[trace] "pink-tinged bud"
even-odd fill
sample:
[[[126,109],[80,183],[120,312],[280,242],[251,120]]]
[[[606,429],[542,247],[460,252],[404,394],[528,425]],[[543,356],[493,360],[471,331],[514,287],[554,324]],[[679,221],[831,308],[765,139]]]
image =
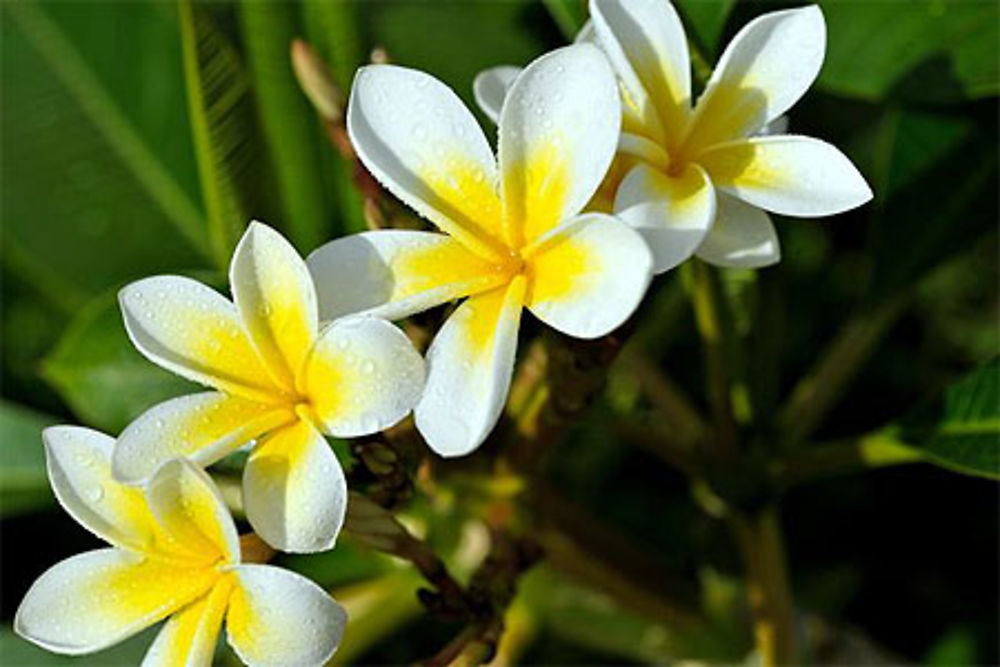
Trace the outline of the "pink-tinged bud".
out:
[[[332,78],[331,72],[312,46],[300,39],[293,39],[291,46],[291,57],[294,73],[301,88],[319,114],[327,121],[338,124],[343,118],[343,98]]]

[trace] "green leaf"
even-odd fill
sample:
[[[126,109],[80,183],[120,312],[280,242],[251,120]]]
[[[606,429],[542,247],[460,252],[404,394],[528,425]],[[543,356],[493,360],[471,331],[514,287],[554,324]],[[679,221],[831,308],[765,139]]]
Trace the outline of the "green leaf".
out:
[[[710,58],[714,57],[719,51],[719,41],[731,10],[735,4],[735,0],[679,0],[677,4],[680,11],[686,20],[686,24],[692,36],[700,43],[705,55]]]
[[[273,3],[245,0],[240,6],[242,36],[252,77],[258,113],[280,192],[283,216],[275,223],[287,231],[292,240],[303,253],[313,249],[329,236],[331,207],[323,181],[320,150],[326,142],[319,128],[316,115],[298,86],[291,67],[290,44],[299,32],[296,24],[297,6],[291,3]]]
[[[141,356],[128,340],[114,295],[105,295],[94,300],[75,317],[55,348],[43,362],[43,375],[84,423],[114,435],[146,409],[165,399],[191,392],[196,386],[156,366]]]
[[[4,444],[4,455],[0,461],[0,516],[5,517],[27,513],[50,506],[53,500],[47,477],[44,449],[41,438],[42,429],[55,423],[55,419],[3,400],[0,404],[0,439]]]
[[[924,102],[945,103],[995,96],[1000,90],[1000,58],[998,54],[1000,11],[996,2],[965,2],[958,0],[915,0],[907,3],[875,2],[860,3],[826,0],[821,3],[827,24],[829,39],[825,61],[818,84],[831,92],[876,101],[895,93],[905,99]]]
[[[249,76],[235,47],[219,28],[209,5],[183,0],[178,4],[183,58],[189,113],[203,197],[206,205],[211,248],[218,268],[225,269],[238,236],[253,217],[268,218],[265,195],[269,190],[263,168],[266,162],[258,132]]]
[[[18,3],[4,3],[0,47],[5,68],[1,163],[4,175],[1,202],[3,262],[63,309],[69,312],[112,285],[152,272],[201,264],[207,256],[205,227],[197,203],[176,45],[176,22],[155,5],[143,3]]]
[[[924,454],[929,461],[958,472],[1000,480],[1000,357],[984,365],[959,382],[945,390],[941,396],[918,409],[902,420],[896,432],[899,440]]]
[[[869,296],[872,301],[880,301],[911,286],[924,275],[986,233],[994,230],[998,214],[995,192],[998,170],[995,135],[978,127],[973,128],[960,121],[940,125],[928,122],[926,118],[910,117],[898,141],[893,142],[889,167],[882,170],[879,178],[893,195],[877,208],[870,228],[874,247],[874,263]]]
[[[63,666],[72,665],[85,666],[100,665],[104,667],[125,667],[139,664],[149,646],[154,640],[158,628],[150,628],[141,633],[105,650],[86,656],[73,657],[54,654],[36,646],[15,634],[10,627],[4,627],[0,632],[0,661],[7,665],[29,666]]]

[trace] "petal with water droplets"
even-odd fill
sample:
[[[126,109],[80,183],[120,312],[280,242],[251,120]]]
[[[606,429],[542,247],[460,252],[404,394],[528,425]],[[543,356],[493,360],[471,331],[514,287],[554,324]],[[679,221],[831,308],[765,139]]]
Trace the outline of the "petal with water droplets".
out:
[[[142,667],[174,667],[180,665],[187,667],[208,666],[212,664],[218,637],[229,602],[233,583],[231,577],[225,577],[216,584],[207,595],[201,597],[171,616],[162,628],[143,659]]]
[[[330,659],[339,646],[348,619],[344,609],[318,586],[300,575],[268,565],[242,565],[234,569],[237,584],[232,596],[226,622],[229,643],[244,662],[253,665],[322,665]]]
[[[306,365],[304,376],[304,388],[315,414],[330,434],[339,437],[356,437],[373,433],[391,427],[413,409],[423,389],[425,377],[424,361],[405,334],[395,326],[383,320],[370,317],[352,317],[336,321],[324,329]]]
[[[329,445],[319,432],[307,421],[301,421],[268,435],[253,450],[244,469],[243,492],[247,518],[259,536],[272,546],[285,552],[308,553],[327,550],[333,547],[345,516],[347,487],[342,468]]]
[[[19,635],[52,652],[71,655],[91,653],[112,645],[151,625],[207,592],[219,577],[215,567],[181,567],[178,563],[160,559],[151,559],[126,551],[111,548],[86,552],[62,561],[49,569],[34,582],[18,608],[14,621],[14,629]]]

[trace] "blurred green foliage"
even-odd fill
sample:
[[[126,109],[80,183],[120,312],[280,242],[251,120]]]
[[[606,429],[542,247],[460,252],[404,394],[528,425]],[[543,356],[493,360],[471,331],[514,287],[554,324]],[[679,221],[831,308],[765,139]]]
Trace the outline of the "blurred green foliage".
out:
[[[260,218],[284,230],[302,251],[364,226],[351,166],[330,146],[321,123],[295,85],[288,59],[289,39],[305,36],[329,63],[345,95],[355,68],[379,45],[393,62],[426,70],[448,83],[471,106],[471,80],[480,69],[499,64],[522,64],[572,37],[586,18],[585,2],[576,1],[228,3],[181,2],[4,2],[0,46],[4,96],[0,125],[2,277],[2,378],[0,490],[4,537],[2,612],[5,623],[33,578],[54,561],[95,543],[52,506],[38,430],[55,421],[82,423],[114,434],[146,407],[186,390],[182,382],[141,359],[124,336],[114,294],[125,282],[156,273],[191,273],[221,288],[231,247],[248,219]],[[997,272],[998,6],[993,0],[848,1],[821,1],[828,28],[828,56],[817,85],[791,113],[791,130],[842,145],[876,190],[872,205],[827,221],[778,221],[785,259],[776,269],[722,275],[738,341],[743,421],[762,448],[773,439],[777,406],[812,368],[844,323],[877,321],[872,354],[863,356],[812,439],[842,442],[877,434],[950,467],[996,477],[998,463]],[[830,663],[900,657],[929,664],[995,663],[997,527],[995,485],[930,467],[916,466],[827,481],[790,491],[786,524],[794,579],[803,607],[837,630],[819,658]],[[715,654],[740,659],[749,639],[731,628],[738,617],[739,564],[724,526],[698,509],[684,479],[651,455],[641,429],[670,430],[624,363],[613,369],[605,394],[579,428],[550,454],[544,479],[583,515],[615,526],[614,539],[654,558],[662,572],[702,587],[702,607],[713,610]],[[599,589],[545,564],[523,581],[527,660],[539,662],[661,662],[664,655],[707,654],[696,635],[676,637],[664,619],[620,606]],[[332,553],[283,561],[352,599],[368,601],[349,630],[341,659],[397,663],[429,655],[449,640],[455,628],[421,617],[412,592],[419,582],[356,545],[345,543]],[[676,271],[657,279],[638,319],[632,345],[704,407],[699,341]],[[711,63],[738,28],[766,8],[761,4],[728,0],[678,0],[678,9],[696,46]],[[75,663],[36,650],[5,632],[0,638],[0,660],[14,664]],[[84,663],[131,663],[147,642],[139,639]],[[440,544],[456,542],[455,527],[438,526],[430,531]],[[417,504],[412,511],[433,524],[433,512]]]

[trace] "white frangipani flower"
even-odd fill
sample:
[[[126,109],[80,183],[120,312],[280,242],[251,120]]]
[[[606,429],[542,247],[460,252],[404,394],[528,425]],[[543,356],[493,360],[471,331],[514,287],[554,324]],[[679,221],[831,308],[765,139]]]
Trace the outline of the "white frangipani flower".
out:
[[[610,200],[593,204],[612,205],[616,214],[641,231],[654,253],[656,273],[668,270],[694,254],[720,266],[763,267],[780,259],[777,235],[766,211],[801,217],[829,216],[858,206],[872,198],[871,190],[848,158],[830,144],[804,136],[786,135],[787,118],[781,115],[801,97],[818,74],[825,52],[825,24],[818,6],[765,14],[744,27],[725,50],[703,94],[692,109],[690,67],[686,38],[678,15],[668,0],[590,0],[592,38],[605,51],[619,77],[623,101],[623,127],[618,158],[602,191]],[[490,117],[502,106],[504,84],[518,69],[504,66],[481,72],[474,86],[477,102]]]
[[[322,433],[338,437],[358,437],[389,427],[403,418],[417,402],[425,379],[424,362],[405,335],[389,322],[375,318],[345,318],[320,328],[315,289],[309,271],[292,246],[272,228],[252,222],[235,251],[229,274],[235,304],[195,280],[177,276],[158,276],[129,284],[119,295],[128,335],[140,352],[162,367],[215,390],[176,398],[152,407],[124,430],[115,447],[113,465],[116,479],[141,484],[163,461],[183,456],[205,467],[248,442],[255,441],[242,477],[247,516],[258,535],[283,552],[312,552],[332,548],[343,521],[348,496],[343,471]]]
[[[60,426],[43,432],[51,486],[62,507],[82,526],[113,546],[72,556],[50,568],[34,582],[16,612],[14,628],[18,634],[48,650],[69,655],[88,654],[108,647],[168,617],[142,663],[147,666],[211,665],[219,633],[225,621],[228,641],[242,661],[252,665],[322,665],[337,651],[346,621],[346,612],[317,585],[295,573],[267,565],[242,562],[237,529],[214,484],[204,472],[182,459],[166,462],[153,475],[145,490],[117,483],[111,476],[112,438],[90,429]]]
[[[505,403],[513,368],[521,310],[524,306],[549,325],[574,337],[591,338],[606,334],[624,322],[639,303],[650,279],[651,257],[640,236],[620,220],[601,214],[578,215],[601,181],[614,154],[620,126],[620,103],[614,76],[604,56],[591,44],[561,48],[531,63],[514,81],[499,121],[499,155],[497,159],[471,113],[448,87],[425,73],[394,66],[370,66],[358,72],[350,98],[347,121],[350,138],[362,162],[385,187],[445,233],[385,230],[365,233],[333,241],[314,252],[307,261],[319,289],[321,313],[326,317],[365,310],[390,318],[400,318],[461,297],[468,297],[440,329],[428,352],[428,385],[415,413],[417,427],[433,449],[444,457],[466,454],[482,443],[497,421]]]

